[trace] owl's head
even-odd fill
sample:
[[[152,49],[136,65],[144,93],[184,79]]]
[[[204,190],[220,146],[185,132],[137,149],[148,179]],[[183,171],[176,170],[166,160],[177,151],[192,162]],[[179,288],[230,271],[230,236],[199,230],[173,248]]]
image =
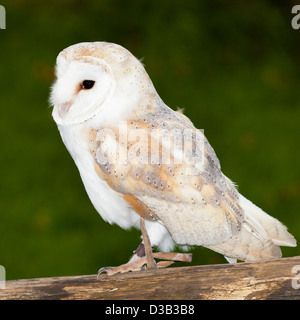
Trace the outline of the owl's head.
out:
[[[65,49],[58,55],[56,63],[56,75],[57,79],[52,87],[50,101],[54,108],[52,114],[56,123],[62,125],[66,125],[82,123],[94,117],[98,114],[102,112],[105,117],[114,113],[122,113],[129,107],[150,94],[155,91],[154,87],[143,66],[129,51],[119,45],[103,42],[94,42],[92,43],[80,43],[69,47]]]

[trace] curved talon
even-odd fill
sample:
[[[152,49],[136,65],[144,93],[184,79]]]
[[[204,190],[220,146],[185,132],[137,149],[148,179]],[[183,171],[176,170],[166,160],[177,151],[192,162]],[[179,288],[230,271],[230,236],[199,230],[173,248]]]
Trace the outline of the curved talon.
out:
[[[98,278],[100,275],[100,274],[105,272],[109,273],[110,270],[115,269],[112,267],[104,267],[100,268],[97,274],[97,280]]]

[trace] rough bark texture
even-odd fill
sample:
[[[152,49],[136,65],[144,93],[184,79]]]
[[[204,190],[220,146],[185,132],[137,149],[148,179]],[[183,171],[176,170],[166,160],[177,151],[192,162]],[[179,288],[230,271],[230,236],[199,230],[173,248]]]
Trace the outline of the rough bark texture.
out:
[[[126,300],[157,299],[161,300],[172,299],[182,299],[186,300],[201,299],[300,299],[300,289],[296,288],[300,286],[300,256],[288,258],[272,261],[256,263],[244,263],[220,265],[210,265],[162,269],[153,271],[148,270],[115,275],[110,277],[104,274],[97,279],[96,275],[61,277],[6,281],[6,288],[0,290],[0,299],[121,299]]]

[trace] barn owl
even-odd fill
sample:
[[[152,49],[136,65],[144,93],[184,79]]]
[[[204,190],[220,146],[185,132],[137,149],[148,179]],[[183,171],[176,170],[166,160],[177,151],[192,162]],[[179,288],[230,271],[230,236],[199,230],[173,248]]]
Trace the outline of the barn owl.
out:
[[[235,185],[222,173],[219,161],[214,151],[201,130],[196,129],[191,121],[180,111],[174,111],[163,102],[156,91],[142,63],[127,50],[120,45],[104,42],[73,44],[59,53],[56,63],[56,80],[52,87],[50,101],[53,106],[52,114],[64,143],[75,162],[90,200],[103,219],[111,224],[116,224],[125,229],[134,227],[142,230],[142,241],[127,264],[116,267],[105,267],[100,269],[99,273],[106,272],[110,275],[116,273],[145,268],[149,269],[168,266],[175,261],[190,261],[192,256],[187,253],[172,253],[175,245],[187,249],[191,246],[203,246],[224,255],[229,262],[240,260],[248,262],[281,258],[280,246],[296,246],[296,241],[283,224],[263,211],[239,193]],[[160,252],[153,252],[151,247],[157,247]],[[164,260],[157,263],[155,259]]]

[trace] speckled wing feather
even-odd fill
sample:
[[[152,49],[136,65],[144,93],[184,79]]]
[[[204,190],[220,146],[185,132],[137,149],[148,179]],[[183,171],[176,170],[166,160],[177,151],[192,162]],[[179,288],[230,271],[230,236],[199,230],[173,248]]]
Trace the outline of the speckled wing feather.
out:
[[[202,245],[216,245],[224,242],[240,230],[240,226],[243,219],[243,211],[237,203],[238,194],[232,183],[221,173],[219,162],[213,150],[201,131],[197,130],[185,116],[177,113],[166,107],[162,107],[147,115],[141,120],[131,120],[124,123],[122,132],[126,131],[127,141],[120,133],[119,128],[92,129],[90,133],[90,150],[95,160],[95,168],[99,176],[104,179],[111,188],[123,195],[124,199],[139,213],[145,217],[160,220],[168,230],[177,244]],[[169,155],[169,159],[163,159],[163,153]],[[184,139],[185,151],[180,144]],[[134,136],[134,141],[131,140],[130,135]],[[170,131],[174,133],[170,138]]]

